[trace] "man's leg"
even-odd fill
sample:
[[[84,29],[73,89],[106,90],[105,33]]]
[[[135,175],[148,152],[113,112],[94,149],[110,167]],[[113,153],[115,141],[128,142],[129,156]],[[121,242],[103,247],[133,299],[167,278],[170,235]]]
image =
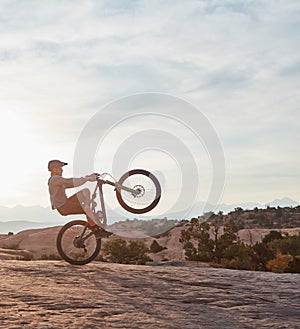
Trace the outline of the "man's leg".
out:
[[[90,207],[90,193],[89,189],[83,189],[70,197],[65,204],[59,209],[60,213],[64,215],[71,214],[85,214],[88,222],[95,234],[97,239],[108,238],[112,233],[106,231],[102,226],[98,224],[98,222],[93,213]]]
[[[97,239],[106,238],[108,238],[113,233],[107,231],[99,224],[98,223],[90,207],[90,192],[88,189],[84,189],[80,191],[82,196],[85,199],[82,201],[80,200],[84,205],[83,209],[85,212],[87,220],[91,227]],[[79,195],[78,198],[80,197]]]
[[[78,193],[78,198],[81,203],[81,204],[85,205],[83,207],[84,212],[85,212],[88,223],[93,227],[94,226],[99,226],[92,211],[90,207],[90,190],[88,189],[84,189],[79,192]]]

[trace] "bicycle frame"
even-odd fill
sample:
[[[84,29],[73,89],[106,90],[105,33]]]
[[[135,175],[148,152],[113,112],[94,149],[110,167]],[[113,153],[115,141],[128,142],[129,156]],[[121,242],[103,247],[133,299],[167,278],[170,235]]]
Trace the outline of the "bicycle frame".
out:
[[[107,217],[106,212],[104,200],[103,187],[104,184],[110,185],[120,190],[124,190],[133,194],[137,196],[140,192],[139,190],[136,190],[122,185],[117,182],[112,182],[108,180],[104,180],[98,177],[97,180],[97,184],[94,191],[92,195],[91,202],[92,207],[91,207],[93,212],[96,213],[96,209],[95,209],[97,204],[95,200],[96,199],[96,195],[97,189],[99,189],[99,193],[101,210],[103,218],[103,222],[106,226],[107,221]]]

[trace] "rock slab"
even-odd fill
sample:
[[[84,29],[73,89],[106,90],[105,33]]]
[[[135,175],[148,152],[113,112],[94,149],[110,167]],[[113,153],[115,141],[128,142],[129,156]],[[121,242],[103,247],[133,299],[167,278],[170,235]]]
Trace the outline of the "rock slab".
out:
[[[70,265],[62,261],[23,261],[5,260],[1,262],[0,297],[0,328],[22,329],[31,328],[40,329],[45,328],[164,328],[192,329],[199,328],[300,328],[300,275],[242,271],[199,267],[155,266],[144,266],[124,265],[94,262],[81,267]]]

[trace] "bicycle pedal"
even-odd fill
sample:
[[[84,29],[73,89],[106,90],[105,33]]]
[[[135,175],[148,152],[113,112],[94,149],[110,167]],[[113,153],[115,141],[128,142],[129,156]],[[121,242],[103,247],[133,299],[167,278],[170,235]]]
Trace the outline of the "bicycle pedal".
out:
[[[107,238],[111,236],[114,233],[110,232],[109,232],[101,228],[102,227],[98,227],[93,229],[92,228],[94,235],[95,235],[97,239],[103,238]]]

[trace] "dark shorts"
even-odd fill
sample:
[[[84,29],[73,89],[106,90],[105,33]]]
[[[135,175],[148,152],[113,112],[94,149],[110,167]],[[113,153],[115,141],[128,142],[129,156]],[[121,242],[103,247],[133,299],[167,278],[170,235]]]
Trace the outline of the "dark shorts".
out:
[[[85,214],[84,207],[85,206],[84,202],[84,198],[81,191],[78,192],[67,199],[66,203],[57,209],[61,215],[66,216],[66,215],[77,214]]]

